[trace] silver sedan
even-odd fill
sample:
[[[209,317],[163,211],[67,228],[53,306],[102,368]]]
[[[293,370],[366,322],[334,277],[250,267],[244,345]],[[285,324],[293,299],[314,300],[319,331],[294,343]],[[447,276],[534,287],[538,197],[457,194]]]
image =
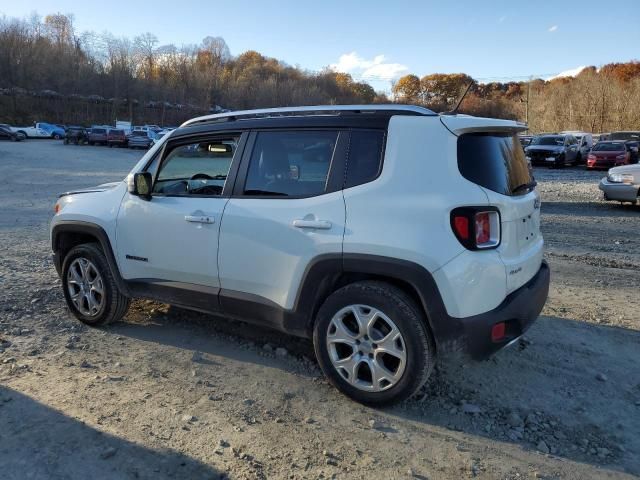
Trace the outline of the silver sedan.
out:
[[[608,175],[602,179],[599,185],[599,189],[603,191],[605,200],[624,202],[637,203],[640,192],[640,164],[635,164],[631,165],[626,165],[612,168],[608,171]]]

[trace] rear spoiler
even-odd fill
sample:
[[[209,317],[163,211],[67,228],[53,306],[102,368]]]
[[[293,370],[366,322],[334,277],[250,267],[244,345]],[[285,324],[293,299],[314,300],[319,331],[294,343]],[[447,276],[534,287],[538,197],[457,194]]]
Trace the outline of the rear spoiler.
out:
[[[525,123],[514,121],[489,118],[476,117],[465,115],[449,115],[445,116],[440,116],[441,123],[453,134],[457,136],[467,133],[489,132],[504,133],[516,133],[528,130],[528,127]]]

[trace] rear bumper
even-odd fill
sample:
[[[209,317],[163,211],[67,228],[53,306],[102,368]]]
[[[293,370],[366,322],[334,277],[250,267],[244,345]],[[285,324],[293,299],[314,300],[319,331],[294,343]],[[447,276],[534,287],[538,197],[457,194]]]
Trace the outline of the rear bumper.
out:
[[[599,184],[599,188],[604,194],[607,200],[630,202],[638,202],[638,195],[640,191],[640,185],[617,183],[612,183],[603,178]]]
[[[547,299],[550,280],[550,270],[547,263],[543,261],[539,270],[535,276],[524,285],[507,296],[505,300],[496,308],[488,312],[464,318],[445,317],[440,319],[434,329],[437,337],[436,341],[444,354],[453,354],[478,360],[485,359],[522,335],[533,323],[538,317]],[[506,336],[497,342],[492,341],[491,334],[493,326],[501,322],[505,322],[506,328]]]

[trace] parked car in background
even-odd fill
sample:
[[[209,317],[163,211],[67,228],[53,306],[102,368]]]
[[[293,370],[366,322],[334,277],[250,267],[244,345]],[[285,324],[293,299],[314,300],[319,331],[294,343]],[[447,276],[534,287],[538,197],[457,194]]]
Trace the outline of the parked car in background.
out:
[[[531,142],[533,138],[533,136],[529,135],[519,135],[518,137],[521,145],[522,145],[523,148],[529,145]]]
[[[81,144],[86,144],[88,140],[88,137],[86,128],[81,126],[69,126],[65,132],[64,143],[66,145],[72,143],[76,145]]]
[[[55,125],[44,122],[36,122],[32,127],[12,127],[13,131],[21,134],[26,138],[47,138],[60,139],[65,137],[65,130]]]
[[[134,130],[131,134],[127,139],[129,148],[139,148],[148,149],[152,145],[152,141],[151,132],[138,130]]]
[[[603,169],[623,165],[630,163],[630,153],[623,141],[601,141],[594,146],[588,156],[587,161],[587,169]]]
[[[603,192],[605,200],[624,202],[629,202],[633,204],[637,203],[640,191],[640,164],[615,167],[609,170],[607,176],[602,179],[599,185],[599,189]]]
[[[573,135],[578,142],[578,157],[576,163],[585,163],[589,152],[593,146],[594,142],[592,133],[577,131],[562,131],[561,134]]]
[[[575,165],[578,160],[578,140],[572,135],[568,134],[564,135],[560,134],[551,134],[534,137],[529,145],[525,149],[526,158],[530,161],[532,165],[546,165],[550,167],[563,167],[567,165]]]
[[[22,134],[12,131],[10,127],[2,125],[0,125],[0,140],[20,141],[26,138]]]
[[[629,163],[633,164],[638,163],[639,159],[640,151],[640,141],[626,141],[625,144],[630,154],[630,159]]]
[[[89,133],[88,137],[88,141],[89,145],[99,144],[106,145],[107,143],[107,137],[108,127],[99,127],[95,126],[97,127],[92,127]]]
[[[107,134],[107,145],[110,147],[116,146],[121,147],[127,146],[127,139],[125,131],[121,129],[108,129]]]
[[[612,132],[608,134],[606,139],[612,141],[616,140],[629,141],[640,141],[640,131],[618,131],[616,132]]]

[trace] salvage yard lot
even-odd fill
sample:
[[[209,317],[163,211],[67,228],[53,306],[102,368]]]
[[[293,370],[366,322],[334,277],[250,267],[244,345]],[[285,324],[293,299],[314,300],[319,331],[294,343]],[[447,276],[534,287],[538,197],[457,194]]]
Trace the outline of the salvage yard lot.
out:
[[[69,318],[49,252],[48,224],[58,192],[121,179],[142,155],[139,151],[63,145],[61,141],[30,141],[0,145],[0,478],[373,478],[423,478],[435,479],[632,478],[640,475],[640,234],[640,208],[602,202],[596,183],[604,174],[581,169],[535,170],[542,198],[542,227],[552,274],[550,298],[540,319],[520,342],[486,362],[463,365],[443,363],[420,395],[394,408],[375,410],[353,403],[326,383],[314,359],[311,343],[272,332],[147,301],[136,301],[125,321],[103,329],[90,329]]]

